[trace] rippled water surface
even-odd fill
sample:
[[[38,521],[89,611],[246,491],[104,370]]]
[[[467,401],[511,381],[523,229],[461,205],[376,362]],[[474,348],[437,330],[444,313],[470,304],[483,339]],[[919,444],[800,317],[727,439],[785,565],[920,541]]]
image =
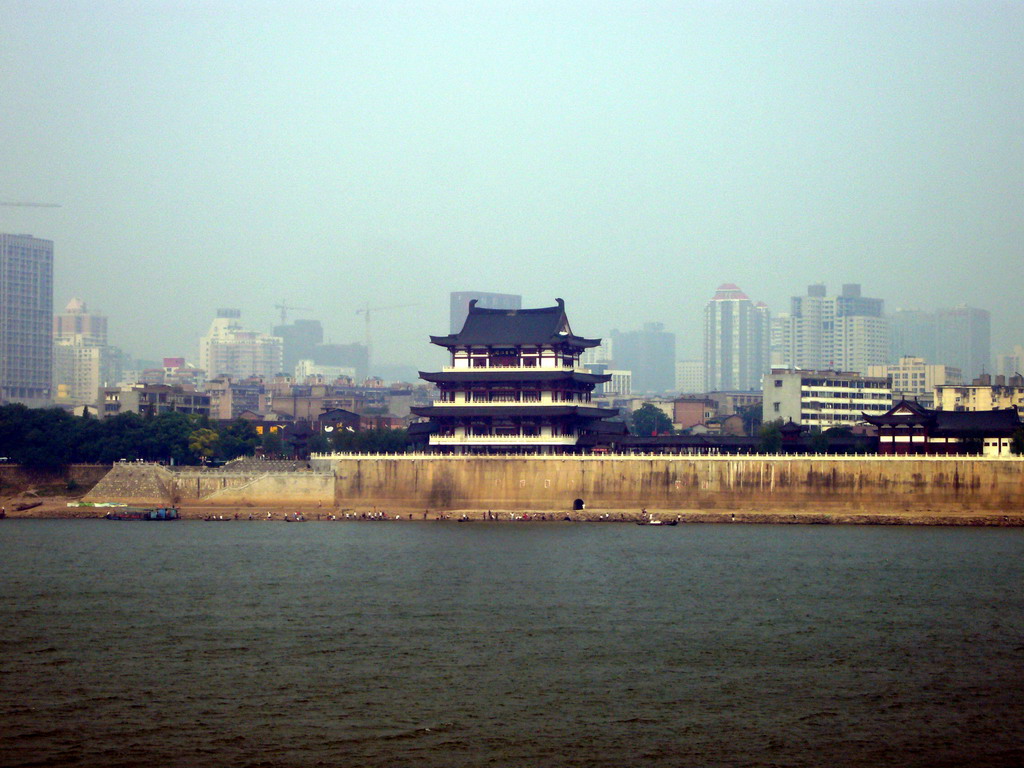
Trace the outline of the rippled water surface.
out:
[[[881,766],[1021,765],[1024,757],[1024,530],[698,525],[662,529],[623,524],[521,523],[158,523],[6,520],[0,526],[0,753],[1,765],[164,766]]]

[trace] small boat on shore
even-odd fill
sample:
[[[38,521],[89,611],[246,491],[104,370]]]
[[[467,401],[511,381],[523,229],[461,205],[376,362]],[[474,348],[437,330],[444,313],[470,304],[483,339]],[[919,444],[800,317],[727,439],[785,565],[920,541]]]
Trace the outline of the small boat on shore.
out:
[[[115,511],[108,512],[104,517],[109,520],[128,521],[163,521],[180,520],[180,515],[178,509],[173,507],[159,507],[161,508],[144,509],[122,508]]]
[[[674,526],[678,524],[677,520],[666,521],[654,519],[650,519],[646,520],[637,520],[635,524],[641,525],[664,526]]]

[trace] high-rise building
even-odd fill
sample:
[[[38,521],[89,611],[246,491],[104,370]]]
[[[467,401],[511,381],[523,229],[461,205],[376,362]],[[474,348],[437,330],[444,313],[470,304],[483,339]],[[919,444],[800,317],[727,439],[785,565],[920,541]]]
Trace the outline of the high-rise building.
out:
[[[241,312],[236,309],[219,309],[207,335],[200,339],[200,368],[205,370],[208,378],[228,376],[234,379],[242,379],[252,376],[262,376],[268,378],[283,372],[283,340],[279,337],[243,329],[240,322]]]
[[[319,320],[309,320],[299,319],[290,324],[277,325],[273,329],[273,335],[281,338],[283,342],[283,371],[289,375],[293,375],[300,360],[313,359],[316,346],[323,343],[324,334],[322,326]]]
[[[472,291],[450,292],[450,333],[457,333],[462,329],[469,311],[470,302],[476,299],[476,307],[481,308],[517,310],[522,307],[522,296],[518,295]]]
[[[934,313],[920,310],[910,310],[900,309],[890,315],[890,362],[895,362],[904,357],[919,357],[929,363],[944,363],[936,357],[936,317]]]
[[[673,391],[675,383],[675,335],[664,330],[663,323],[645,323],[641,330],[628,332],[613,330],[611,334],[615,368],[632,371],[632,391],[647,393]]]
[[[1007,378],[1024,373],[1024,346],[1016,345],[1013,352],[996,356],[996,367],[995,372],[997,376],[1003,376]]]
[[[72,298],[61,313],[56,314],[53,319],[53,393],[56,403],[66,405],[88,405],[96,402],[100,387],[115,384],[116,352],[108,346],[107,316],[88,311],[86,303],[78,298]]]
[[[839,369],[863,373],[871,365],[883,365],[889,360],[890,340],[888,319],[884,315],[884,300],[861,296],[860,284],[844,284],[840,295],[827,297],[825,284],[816,284],[808,287],[807,295],[792,297],[790,313],[780,315],[773,321],[771,358],[773,366],[804,370]]]
[[[941,309],[936,312],[936,362],[955,367],[960,368],[966,381],[985,373],[991,372],[990,314],[987,310],[960,305],[949,309]]]
[[[48,406],[52,401],[52,376],[53,354],[52,328],[53,318],[53,242],[26,235],[0,234],[0,402],[20,402],[32,407]]]
[[[734,283],[721,284],[705,307],[704,344],[705,391],[729,390],[736,391],[760,390],[762,378],[770,363],[770,315],[766,304],[752,302]]]

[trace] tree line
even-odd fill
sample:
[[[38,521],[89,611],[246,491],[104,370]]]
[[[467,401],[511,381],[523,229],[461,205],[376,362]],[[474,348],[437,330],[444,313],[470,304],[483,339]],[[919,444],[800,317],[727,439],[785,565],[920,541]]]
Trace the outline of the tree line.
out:
[[[156,415],[122,413],[103,420],[89,414],[75,416],[60,408],[35,409],[19,404],[0,405],[0,455],[4,460],[31,468],[54,470],[75,463],[109,464],[122,460],[139,460],[188,465],[220,463],[259,452],[269,458],[288,458],[313,452],[348,451],[379,452],[403,452],[409,448],[406,430],[369,430],[354,432],[339,429],[332,433],[316,433],[304,444],[291,443],[279,430],[259,435],[251,422],[239,419],[226,423],[212,421],[206,417],[173,412]]]

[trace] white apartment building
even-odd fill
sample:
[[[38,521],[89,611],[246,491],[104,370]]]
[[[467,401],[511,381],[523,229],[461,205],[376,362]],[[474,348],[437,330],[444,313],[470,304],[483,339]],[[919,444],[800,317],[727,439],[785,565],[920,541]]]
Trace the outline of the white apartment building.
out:
[[[237,380],[255,376],[270,378],[283,371],[283,338],[243,329],[240,322],[240,311],[235,309],[220,309],[207,334],[200,339],[200,368],[206,371],[208,378],[228,376]]]
[[[754,302],[733,283],[721,284],[705,306],[704,317],[704,391],[727,390],[753,391],[760,387],[762,378],[770,363],[770,312],[763,302]]]
[[[860,284],[844,284],[840,295],[826,296],[826,286],[818,284],[808,287],[807,295],[791,298],[791,312],[778,315],[772,322],[771,337],[771,359],[773,367],[812,370],[836,369],[864,373],[870,365],[883,365],[889,361],[890,333],[889,320],[883,314],[884,300],[862,297]]]
[[[702,360],[686,360],[675,363],[675,389],[683,394],[696,394],[704,392],[704,365]]]
[[[851,372],[827,371],[792,371],[784,369],[774,369],[765,377],[763,409],[763,422],[778,420],[823,429],[840,426],[853,426],[863,422],[863,415],[879,416],[887,412],[893,402],[887,378],[865,376]]]
[[[100,387],[111,384],[114,351],[108,345],[107,316],[89,311],[85,302],[79,298],[72,298],[61,313],[56,314],[53,319],[53,392],[55,400],[58,404],[88,405],[95,404]]]
[[[945,365],[929,364],[921,357],[903,356],[898,363],[889,365],[871,365],[867,371],[869,376],[881,378],[888,376],[894,400],[904,399],[916,400],[926,407],[933,407],[935,387],[941,385],[962,385],[962,375],[960,369]]]
[[[1008,378],[1000,376],[995,377],[995,383],[991,383],[991,377],[984,376],[969,385],[958,384],[940,385],[935,386],[935,406],[937,410],[952,411],[987,411],[1014,408],[1020,416],[1024,419],[1024,376],[1016,375]]]

